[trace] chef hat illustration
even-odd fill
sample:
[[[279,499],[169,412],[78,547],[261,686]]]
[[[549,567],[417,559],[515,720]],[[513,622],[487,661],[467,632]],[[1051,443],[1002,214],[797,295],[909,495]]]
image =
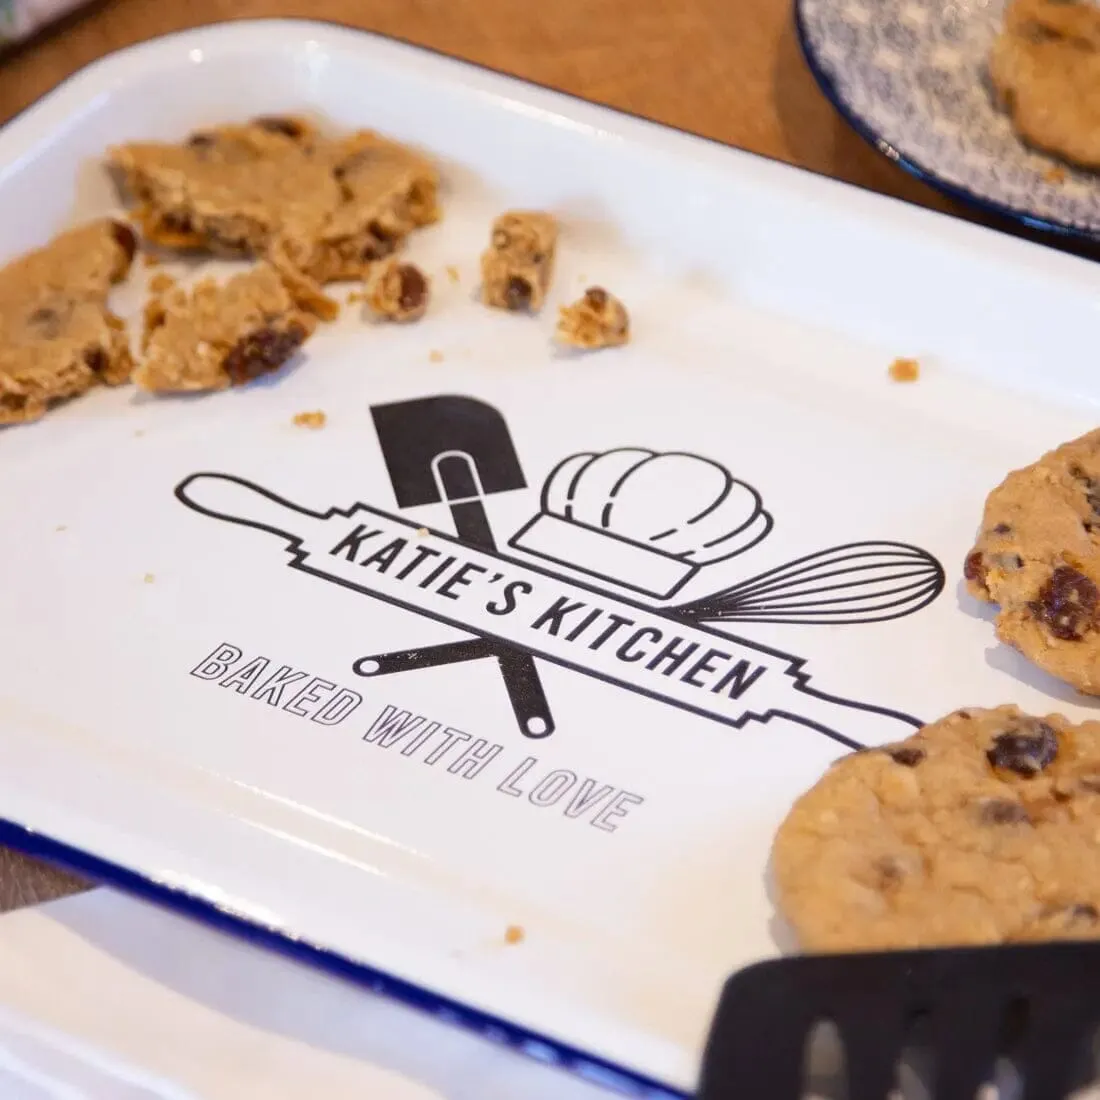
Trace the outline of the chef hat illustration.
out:
[[[692,454],[625,448],[602,452],[573,454],[561,462],[544,481],[540,512],[510,540],[509,546],[661,600],[673,596],[702,566],[735,556],[760,541],[771,530],[772,520],[755,489],[737,480],[720,464]]]

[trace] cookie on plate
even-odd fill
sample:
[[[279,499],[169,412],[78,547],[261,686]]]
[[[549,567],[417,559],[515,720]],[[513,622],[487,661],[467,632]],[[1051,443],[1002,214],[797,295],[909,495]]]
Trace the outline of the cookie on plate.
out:
[[[776,834],[773,857],[780,907],[807,949],[818,951],[874,950],[1100,937],[1100,722],[1073,725],[1060,716],[1030,717],[1013,706],[957,711],[904,741],[840,758],[794,806]]]
[[[1100,10],[1087,0],[1014,0],[1008,9],[1002,31],[995,42],[990,59],[990,75],[999,98],[1019,135],[1029,144],[1087,168],[1100,168]]]
[[[130,377],[132,362],[124,323],[107,309],[108,289],[127,275],[137,246],[134,232],[121,222],[102,219],[60,234],[48,245],[19,257],[0,271],[0,425],[32,421],[42,416],[52,404],[78,395],[98,384],[116,385]]]
[[[1026,468],[1012,472],[987,498],[980,534],[963,567],[968,590],[978,599],[1000,605],[996,626],[997,635],[1043,669],[1089,694],[1100,693],[1100,429],[1051,451]]]

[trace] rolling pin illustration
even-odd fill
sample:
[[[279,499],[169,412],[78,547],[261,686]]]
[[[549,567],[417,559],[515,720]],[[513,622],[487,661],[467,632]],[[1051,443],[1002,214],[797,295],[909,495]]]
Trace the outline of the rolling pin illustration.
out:
[[[401,607],[458,629],[467,639],[450,644],[453,660],[465,659],[463,647],[532,656],[733,727],[783,717],[816,730],[851,748],[908,736],[921,721],[896,710],[837,697],[812,686],[803,659],[718,630],[678,610],[654,607],[438,532],[426,532],[402,518],[362,503],[320,511],[300,506],[242,478],[218,473],[195,473],[176,487],[177,499],[201,515],[273,535],[283,543],[293,569]],[[356,669],[363,675],[378,675],[377,658],[363,658]]]

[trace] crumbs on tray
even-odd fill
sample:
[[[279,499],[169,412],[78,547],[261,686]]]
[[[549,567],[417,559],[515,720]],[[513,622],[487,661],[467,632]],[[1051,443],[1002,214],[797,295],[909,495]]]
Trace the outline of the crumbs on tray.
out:
[[[909,383],[917,381],[920,376],[920,364],[916,359],[908,358],[897,358],[891,364],[888,371],[890,377],[894,382]]]
[[[292,422],[295,426],[307,428],[316,430],[324,427],[327,420],[326,414],[321,410],[300,412],[293,417]]]

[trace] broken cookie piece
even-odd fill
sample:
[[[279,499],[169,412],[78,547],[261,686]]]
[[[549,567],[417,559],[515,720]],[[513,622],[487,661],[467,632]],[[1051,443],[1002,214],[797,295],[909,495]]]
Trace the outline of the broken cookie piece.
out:
[[[216,126],[193,134],[183,144],[133,143],[110,150],[109,159],[151,240],[164,246],[268,258],[288,279],[296,275],[301,282],[295,291],[299,303],[324,317],[332,316],[334,304],[321,293],[320,286],[334,280],[362,278],[374,261],[393,252],[410,231],[438,219],[438,173],[426,157],[366,130],[338,140],[323,138],[307,121],[289,116],[258,118],[244,125]]]
[[[993,45],[988,70],[998,99],[1024,143],[1086,168],[1100,168],[1100,9],[1086,0],[1015,0],[1007,6],[1003,28]]]
[[[369,131],[362,131],[320,147],[315,156],[328,162],[341,190],[341,202],[325,220],[307,273],[321,282],[361,278],[371,263],[394,253],[412,230],[434,223],[440,216],[437,198],[439,179],[435,165],[414,150]]]
[[[126,195],[134,204],[148,241],[171,248],[191,248],[231,255],[262,253],[279,234],[311,236],[323,220],[325,212],[339,201],[339,188],[328,167],[310,158],[314,135],[300,120],[287,120],[287,127],[272,127],[263,119],[244,125],[225,125],[197,131],[181,144],[139,141],[109,150],[109,164],[120,178]]]
[[[107,309],[108,289],[128,274],[138,243],[132,229],[120,222],[103,219],[61,234],[45,247],[19,257],[0,271],[0,425],[32,421],[42,416],[53,403],[81,394],[98,383],[117,385],[129,379],[132,363],[124,323]]]
[[[968,591],[979,600],[1000,605],[995,622],[997,635],[1041,668],[1088,694],[1100,695],[1100,431],[1095,430],[1044,455],[1028,467],[1012,471],[987,499],[977,540],[962,564]]]
[[[409,322],[417,320],[426,312],[430,296],[429,279],[413,264],[389,261],[372,279],[367,294],[367,304],[372,313],[380,319],[399,322]]]
[[[555,336],[559,343],[579,349],[590,350],[626,344],[629,339],[629,316],[623,304],[602,287],[589,287],[579,300],[568,306],[561,307]]]
[[[146,334],[145,360],[133,371],[133,381],[150,392],[192,392],[221,389],[241,384],[279,368],[311,335],[317,323],[312,315],[301,310],[273,266],[262,264],[220,285],[211,278],[203,279],[189,291],[177,288],[160,300],[157,318],[146,315],[153,327]]]
[[[558,231],[556,220],[546,213],[517,211],[502,214],[493,223],[489,248],[481,256],[482,300],[486,305],[507,310],[536,312],[541,309],[552,276]]]

